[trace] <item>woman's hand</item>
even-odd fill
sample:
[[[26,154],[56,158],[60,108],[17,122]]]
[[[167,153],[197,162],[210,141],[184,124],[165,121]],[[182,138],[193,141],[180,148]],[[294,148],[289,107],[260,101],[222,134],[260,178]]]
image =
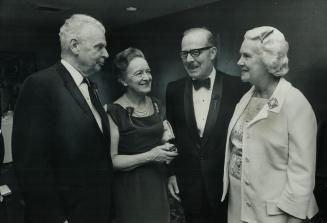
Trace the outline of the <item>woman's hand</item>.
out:
[[[149,151],[150,157],[149,159],[152,161],[159,162],[164,162],[168,163],[172,161],[178,154],[176,150],[174,151],[170,151],[175,147],[174,145],[169,143],[165,143],[165,144],[155,147],[151,150]]]
[[[162,138],[162,142],[164,143],[168,142],[173,139],[175,138],[172,127],[171,127],[170,123],[166,120],[164,120],[163,123],[164,130]]]

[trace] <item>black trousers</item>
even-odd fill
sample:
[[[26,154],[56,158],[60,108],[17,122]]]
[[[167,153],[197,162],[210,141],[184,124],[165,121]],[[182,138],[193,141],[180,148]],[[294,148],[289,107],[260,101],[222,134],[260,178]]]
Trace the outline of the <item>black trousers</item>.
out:
[[[227,202],[221,203],[218,205],[210,205],[210,203],[208,199],[205,191],[202,191],[202,198],[200,202],[199,201],[200,208],[198,211],[194,211],[190,212],[190,211],[184,208],[184,212],[186,223],[227,223]]]

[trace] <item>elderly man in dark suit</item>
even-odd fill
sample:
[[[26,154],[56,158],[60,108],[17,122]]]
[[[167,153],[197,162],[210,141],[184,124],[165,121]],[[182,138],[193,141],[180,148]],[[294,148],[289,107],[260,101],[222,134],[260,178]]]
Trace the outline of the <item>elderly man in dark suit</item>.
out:
[[[25,81],[15,109],[12,141],[13,145],[13,156],[16,171],[26,205],[26,222],[33,223],[45,223],[82,222],[106,223],[110,222],[110,202],[112,174],[112,165],[109,148],[110,143],[108,119],[100,103],[93,85],[87,77],[100,70],[108,55],[106,48],[105,28],[98,20],[86,15],[76,14],[66,20],[59,33],[61,46],[61,61],[51,67],[30,76]]]
[[[220,203],[219,198],[222,193],[222,181],[224,162],[225,141],[227,128],[235,106],[240,97],[242,87],[238,79],[227,75],[215,69],[214,64],[217,52],[216,44],[212,32],[205,28],[193,28],[184,32],[181,44],[181,50],[180,55],[188,76],[179,80],[169,83],[167,88],[166,95],[167,118],[172,125],[176,138],[176,144],[178,148],[179,155],[172,163],[173,174],[169,179],[168,185],[170,193],[178,200],[181,200],[187,223],[203,223],[226,222],[227,207],[225,203]]]

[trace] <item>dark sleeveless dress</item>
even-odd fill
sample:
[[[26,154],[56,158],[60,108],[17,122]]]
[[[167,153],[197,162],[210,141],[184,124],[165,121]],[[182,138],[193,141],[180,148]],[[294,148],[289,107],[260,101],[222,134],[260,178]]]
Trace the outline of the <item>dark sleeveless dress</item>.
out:
[[[138,167],[129,171],[116,171],[114,182],[114,206],[116,210],[116,219],[117,223],[169,223],[169,207],[167,195],[167,181],[164,164],[155,162],[151,162]],[[145,117],[134,117],[128,114],[128,111],[118,104],[113,104],[109,106],[108,111],[113,120],[118,127],[120,136],[118,150],[118,154],[131,155],[144,153],[161,144],[161,139],[163,132],[163,125],[158,101],[152,98],[154,109],[155,111],[153,115]]]

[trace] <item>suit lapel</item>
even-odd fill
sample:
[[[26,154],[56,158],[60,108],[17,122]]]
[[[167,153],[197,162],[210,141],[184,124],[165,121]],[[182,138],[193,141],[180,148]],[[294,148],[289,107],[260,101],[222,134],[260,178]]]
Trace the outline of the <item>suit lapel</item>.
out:
[[[68,91],[80,107],[88,117],[92,120],[95,127],[98,131],[98,133],[104,140],[108,148],[110,147],[110,142],[108,142],[100,129],[92,112],[90,108],[80,90],[74,81],[74,80],[66,68],[59,62],[58,62],[57,66],[57,70],[64,83],[65,86]],[[110,150],[106,149],[107,153]],[[108,123],[105,123],[109,125],[109,120]]]
[[[198,142],[199,137],[197,129],[198,129],[197,126],[195,118],[193,102],[192,89],[192,82],[190,78],[187,78],[185,83],[184,96],[184,112],[187,126],[187,130],[185,131],[189,131],[190,134],[192,139],[196,139]]]
[[[202,145],[205,144],[208,139],[211,132],[212,132],[217,120],[219,114],[219,110],[221,102],[223,87],[223,80],[222,75],[217,72],[216,74],[215,81],[213,87],[212,93],[209,110],[208,113],[204,131],[203,136]]]
[[[231,120],[228,128],[228,132],[227,135],[229,136],[231,131],[236,123],[240,116],[243,112],[250,100],[254,92],[254,87],[252,86],[250,90],[242,97],[240,101],[235,108],[235,110]]]
[[[77,103],[85,113],[93,114],[89,107],[87,103],[79,89],[75,83],[72,77],[65,67],[59,62],[58,63],[57,70],[59,74],[63,81],[66,88],[70,93]]]

